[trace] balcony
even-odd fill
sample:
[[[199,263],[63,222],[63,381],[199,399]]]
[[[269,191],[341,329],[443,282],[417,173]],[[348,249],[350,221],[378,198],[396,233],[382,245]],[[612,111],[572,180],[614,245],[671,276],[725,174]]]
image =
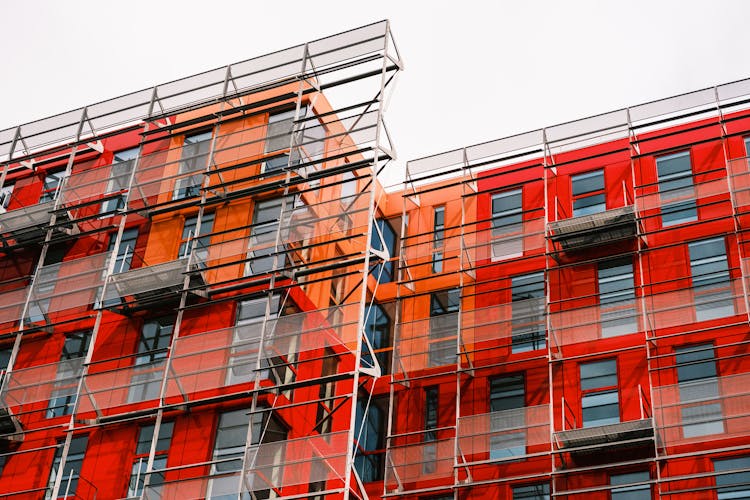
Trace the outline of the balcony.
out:
[[[551,222],[548,226],[551,232],[550,240],[560,244],[562,250],[568,252],[607,244],[632,238],[636,235],[637,227],[635,213],[633,205],[612,209],[602,212]]]
[[[561,449],[590,448],[598,449],[616,445],[620,443],[653,437],[653,424],[651,418],[643,419],[599,426],[574,429],[556,432],[555,435],[558,445]]]
[[[154,265],[141,267],[117,274],[113,274],[110,278],[106,293],[105,306],[119,306],[130,297],[135,298],[132,302],[141,305],[158,300],[162,300],[171,295],[178,295],[183,289],[188,258],[184,257],[176,260]],[[206,284],[201,273],[195,273],[190,276],[189,286],[192,293],[203,295],[203,291],[196,289]]]
[[[22,207],[9,211],[0,214],[0,234],[4,235],[4,239],[11,239],[17,244],[22,245],[38,243],[45,239],[46,232],[50,225],[54,204],[53,200],[43,203]],[[78,228],[72,221],[67,211],[58,212],[54,230],[59,233],[70,235],[78,234]]]

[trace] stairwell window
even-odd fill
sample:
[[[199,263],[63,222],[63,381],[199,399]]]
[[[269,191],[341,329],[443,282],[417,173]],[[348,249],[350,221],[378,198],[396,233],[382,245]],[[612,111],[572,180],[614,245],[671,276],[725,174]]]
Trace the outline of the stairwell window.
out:
[[[612,424],[620,422],[617,373],[616,359],[605,360],[580,364],[581,401],[582,409],[582,427],[591,427]]]
[[[387,252],[391,259],[386,261],[380,261],[372,267],[371,273],[379,283],[391,283],[395,277],[394,274],[394,262],[392,258],[397,255],[397,235],[389,220],[380,218],[373,221],[373,226],[371,238],[371,245],[374,250]]]
[[[714,349],[712,344],[701,344],[682,347],[675,349],[679,395],[681,405],[680,410],[683,434],[686,438],[723,433],[724,429],[716,365],[714,355]]]
[[[424,428],[423,441],[426,443],[423,448],[423,461],[422,468],[424,474],[434,473],[436,469],[436,463],[438,459],[437,452],[437,432],[439,417],[439,393],[437,385],[424,389]]]
[[[604,182],[604,170],[596,170],[598,171],[589,172],[572,176],[573,217],[577,217],[606,211],[605,187]]]
[[[492,217],[491,221],[492,259],[498,260],[516,257],[523,254],[522,192],[521,188],[509,191],[493,194],[491,198],[491,211]]]
[[[356,428],[358,440],[356,444],[356,455],[354,459],[355,468],[363,482],[371,482],[383,479],[385,460],[385,442],[384,438],[386,433],[385,418],[387,414],[387,398],[377,398],[372,400],[367,408],[367,399],[361,395],[357,400]]]
[[[697,212],[690,155],[688,151],[677,153],[660,157],[656,159],[661,209],[662,225],[665,227],[697,220]]]
[[[720,237],[688,243],[692,281],[696,314],[696,320],[701,321],[729,316],[735,313],[724,238]]]

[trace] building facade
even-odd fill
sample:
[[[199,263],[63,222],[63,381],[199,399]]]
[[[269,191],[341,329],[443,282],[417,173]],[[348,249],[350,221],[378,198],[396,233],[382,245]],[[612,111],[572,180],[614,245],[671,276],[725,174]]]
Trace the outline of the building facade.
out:
[[[750,254],[743,227],[750,224],[750,81],[740,81],[407,162],[403,187],[385,190],[378,178],[396,156],[382,114],[396,75],[403,66],[387,20],[0,132],[0,368],[0,499],[401,498],[406,500],[594,498],[599,499],[744,498],[750,495],[750,394],[741,388],[750,380],[748,289]]]

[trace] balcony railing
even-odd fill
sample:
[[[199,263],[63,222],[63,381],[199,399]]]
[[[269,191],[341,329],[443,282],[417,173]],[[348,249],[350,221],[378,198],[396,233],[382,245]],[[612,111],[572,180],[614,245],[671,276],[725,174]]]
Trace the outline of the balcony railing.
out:
[[[636,235],[637,228],[634,207],[631,205],[604,211],[599,213],[591,214],[550,222],[549,227],[552,241],[559,243],[563,251],[572,251],[611,243],[632,238]]]
[[[47,230],[50,226],[55,201],[51,200],[43,203],[21,207],[0,213],[0,233],[16,244],[28,244],[37,243],[44,240]],[[78,233],[78,226],[70,220],[70,215],[65,211],[60,211],[57,216],[54,230],[68,235],[74,235]]]
[[[449,485],[453,484],[454,457],[455,442],[453,436],[447,435],[435,439],[435,434],[454,434],[453,429],[437,430],[431,430],[393,436],[389,439],[389,444],[386,456],[385,483],[386,493],[401,492],[417,489],[417,481],[421,482],[420,488],[428,482],[430,486]]]

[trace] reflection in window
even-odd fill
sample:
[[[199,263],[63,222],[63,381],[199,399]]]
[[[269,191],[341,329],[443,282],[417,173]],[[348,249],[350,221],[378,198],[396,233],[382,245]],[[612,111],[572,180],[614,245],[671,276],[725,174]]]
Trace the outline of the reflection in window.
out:
[[[363,482],[369,482],[383,479],[385,449],[385,442],[384,438],[386,432],[385,421],[387,402],[382,400],[371,400],[366,412],[367,398],[360,396],[357,400],[356,428],[359,439],[357,443],[355,460],[355,468]]]
[[[151,424],[140,428],[135,453],[131,470],[131,475],[128,487],[128,497],[140,497],[143,491],[148,462],[155,426]],[[173,422],[163,422],[160,426],[154,457],[152,472],[149,482],[149,486],[158,486],[164,482],[164,471],[167,465],[167,456],[171,441],[173,428]]]
[[[365,318],[365,334],[372,348],[381,370],[382,375],[390,372],[391,339],[392,329],[391,327],[392,321],[383,307],[378,304],[373,304],[366,307]],[[362,358],[362,362],[366,365],[372,365],[372,354],[363,349]]]

